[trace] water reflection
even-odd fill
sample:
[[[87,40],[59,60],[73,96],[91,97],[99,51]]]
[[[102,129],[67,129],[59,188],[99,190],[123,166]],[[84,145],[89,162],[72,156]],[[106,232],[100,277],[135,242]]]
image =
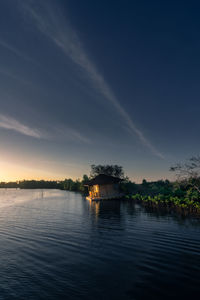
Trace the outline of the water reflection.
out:
[[[120,219],[121,211],[120,213],[121,207],[121,203],[123,203],[119,200],[110,200],[94,201],[88,200],[90,205],[91,213],[95,215],[98,218],[107,218],[109,219],[113,217],[119,217]]]
[[[181,220],[176,216],[147,210],[129,200],[115,200],[90,202],[77,193],[54,190],[27,190],[25,191],[1,191],[0,198],[2,202],[0,220],[0,299],[83,299],[87,300],[114,299],[170,299],[174,297],[184,299],[188,299],[194,291],[198,294],[200,293],[200,246],[199,223],[187,219]]]
[[[89,210],[91,214],[95,216],[96,220],[98,220],[99,211],[100,207],[100,201],[93,201],[90,199],[85,201],[89,204]]]
[[[181,215],[175,212],[169,212],[163,209],[146,207],[143,207],[131,200],[125,199],[120,200],[101,200],[99,201],[85,200],[89,207],[89,211],[91,215],[94,219],[96,223],[101,221],[98,219],[107,220],[114,220],[116,224],[116,222],[123,223],[124,216],[129,216],[134,218],[139,217],[157,220],[163,222],[164,220],[168,221],[172,220],[180,225],[185,226],[193,226],[200,227],[200,220],[197,216],[196,218]]]

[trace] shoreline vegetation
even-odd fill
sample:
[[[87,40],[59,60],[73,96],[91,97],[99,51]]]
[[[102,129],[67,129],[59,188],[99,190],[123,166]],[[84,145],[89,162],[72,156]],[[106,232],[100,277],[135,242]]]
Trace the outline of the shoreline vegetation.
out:
[[[198,192],[190,187],[176,182],[171,182],[168,180],[161,180],[149,182],[144,179],[142,183],[138,184],[131,181],[126,178],[123,183],[120,184],[120,190],[125,194],[125,199],[133,201],[141,205],[146,208],[164,210],[170,213],[176,212],[182,215],[187,216],[196,215],[200,216],[200,198]],[[88,179],[88,175],[84,175],[82,180],[78,179],[77,180],[67,179],[60,181],[31,180],[26,180],[14,182],[0,182],[0,188],[32,189],[57,189],[82,193],[83,195],[87,195],[87,189],[84,185]]]
[[[27,180],[12,182],[0,182],[0,188],[38,189],[57,189],[69,191],[79,192],[86,196],[88,192],[85,184],[90,179],[100,174],[104,174],[118,177],[124,180],[120,184],[120,190],[124,195],[124,199],[130,200],[140,204],[146,208],[162,210],[171,213],[176,212],[186,216],[200,216],[200,170],[200,157],[194,157],[184,164],[179,164],[173,167],[169,170],[177,172],[177,180],[173,182],[168,180],[160,180],[149,182],[144,179],[140,184],[132,182],[127,176],[126,178],[122,167],[117,165],[92,165],[91,168],[90,176],[85,174],[82,179],[72,180],[71,178],[60,181],[52,180],[54,181],[36,180]]]
[[[160,194],[153,197],[149,196],[143,196],[139,194],[138,194],[130,196],[126,196],[126,199],[130,199],[134,201],[135,203],[139,204],[143,207],[149,209],[153,211],[164,211],[169,213],[173,213],[175,212],[180,214],[183,216],[199,216],[200,218],[200,202],[194,201],[196,200],[191,200],[187,197],[175,197],[168,195],[165,196]]]
[[[141,205],[146,208],[164,210],[169,213],[174,212],[180,213],[185,216],[190,215],[200,215],[200,197],[197,191],[189,186],[188,187],[183,184],[176,182],[171,182],[168,180],[160,180],[152,182],[149,182],[144,179],[142,183],[138,184],[131,181],[126,178],[120,185],[120,190],[125,194],[125,199],[133,201]],[[76,192],[82,193],[83,195],[87,195],[87,188],[83,185],[88,181],[88,176],[84,175],[82,180],[79,179],[75,180],[70,179],[66,179],[62,181],[28,180],[19,181],[15,182],[0,182],[0,188],[33,189],[57,189]]]

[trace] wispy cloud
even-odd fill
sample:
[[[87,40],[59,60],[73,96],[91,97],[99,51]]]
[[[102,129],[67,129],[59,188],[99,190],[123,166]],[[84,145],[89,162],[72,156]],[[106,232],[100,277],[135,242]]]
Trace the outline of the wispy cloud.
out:
[[[26,6],[24,7],[29,14],[31,15],[34,22],[38,29],[56,45],[62,50],[64,54],[83,70],[97,91],[99,92],[112,104],[116,111],[124,121],[134,136],[136,135],[143,144],[145,146],[155,155],[160,158],[164,158],[163,156],[152,143],[148,140],[140,129],[136,126],[131,118],[109,86],[94,64],[90,59],[81,42],[77,34],[70,24],[65,19],[58,7],[52,2],[48,1],[48,3],[43,1],[39,9],[29,3],[36,3],[34,2],[26,2]]]
[[[23,124],[17,120],[12,118],[11,117],[0,114],[0,128],[6,129],[8,130],[12,130],[24,135],[40,139],[45,137],[39,130],[31,128]]]
[[[54,138],[55,137],[57,137],[57,139],[61,138],[63,140],[69,140],[75,142],[89,144],[91,144],[91,140],[87,137],[82,134],[81,132],[76,129],[72,128],[68,126],[57,128],[53,128],[52,130]]]
[[[0,40],[0,46],[4,48],[5,48],[19,57],[20,57],[25,60],[31,62],[35,64],[39,64],[35,61],[30,57],[26,54],[22,52],[15,47],[9,44],[3,40]]]
[[[76,130],[71,128],[67,128],[66,131],[66,135],[67,133],[68,137],[75,141],[84,142],[82,143],[90,144],[91,142],[89,138],[84,136],[83,134]]]
[[[27,85],[27,84],[29,85],[33,84],[31,82],[23,78],[18,75],[15,75],[14,72],[8,71],[4,69],[1,69],[0,67],[0,74],[5,75],[3,76],[9,77],[15,80],[19,81],[24,84]]]
[[[91,140],[82,134],[82,133],[75,129],[70,127],[58,128],[52,127],[47,131],[51,133],[46,133],[42,132],[37,129],[28,127],[28,126],[17,120],[11,117],[6,115],[0,114],[0,128],[15,131],[21,134],[39,139],[44,139],[58,141],[61,139],[62,141],[67,139],[68,140],[75,142],[89,144],[91,143]]]

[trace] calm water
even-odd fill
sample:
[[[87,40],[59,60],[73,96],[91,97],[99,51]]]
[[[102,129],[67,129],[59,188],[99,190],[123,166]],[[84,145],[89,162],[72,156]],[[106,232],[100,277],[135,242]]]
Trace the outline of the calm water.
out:
[[[91,203],[75,193],[55,190],[0,190],[0,299],[158,299],[188,299],[196,295],[200,295],[200,220],[183,220],[166,215],[144,212],[142,208],[125,201],[107,201],[95,203]]]

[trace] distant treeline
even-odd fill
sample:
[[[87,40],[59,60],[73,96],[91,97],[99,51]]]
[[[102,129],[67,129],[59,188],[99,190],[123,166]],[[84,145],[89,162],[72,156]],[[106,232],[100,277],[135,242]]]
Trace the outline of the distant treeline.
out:
[[[147,195],[153,196],[159,194],[178,196],[182,196],[186,193],[187,189],[185,186],[181,186],[176,183],[171,182],[167,180],[161,180],[153,182],[148,182],[144,179],[142,183],[140,184],[135,183],[125,178],[123,182],[120,185],[120,189],[126,194],[137,194],[144,195],[149,194]],[[71,179],[66,179],[62,181],[56,181],[34,180],[26,180],[14,182],[0,182],[0,188],[9,188],[32,189],[58,189],[71,191],[82,192],[88,191],[84,184],[90,179],[87,175],[83,175],[83,178],[75,180]]]
[[[12,188],[29,189],[39,189],[43,188],[48,189],[60,189],[62,186],[62,182],[58,181],[54,181],[36,180],[22,180],[24,181],[10,182],[0,182],[0,188]]]
[[[124,180],[120,185],[120,189],[124,194],[126,199],[130,199],[142,204],[146,207],[154,208],[163,208],[168,211],[174,210],[179,211],[183,214],[196,214],[200,215],[200,195],[198,191],[192,187],[190,183],[186,184],[185,182],[171,182],[168,180],[160,180],[152,182],[149,182],[144,179],[141,184],[134,183],[126,178]],[[58,189],[70,191],[79,192],[86,195],[88,193],[86,184],[89,179],[87,175],[84,175],[82,179],[83,180],[77,179],[78,180],[66,179],[62,181],[29,180],[25,180],[17,182],[7,182],[9,183],[1,182],[0,184],[0,188],[8,188],[31,189]]]
[[[29,189],[58,189],[72,191],[80,192],[85,193],[87,189],[86,189],[85,185],[84,187],[85,182],[89,180],[87,175],[84,175],[81,181],[80,179],[74,180],[70,179],[66,179],[62,181],[58,181],[34,180],[27,180],[12,182],[0,182],[0,188],[10,188]]]
[[[26,180],[15,182],[0,182],[0,188],[40,189],[58,189],[70,191],[80,192],[84,194],[88,194],[86,183],[87,185],[88,180],[100,174],[104,174],[121,178],[120,189],[124,194],[125,198],[133,200],[140,203],[146,207],[155,208],[163,208],[168,211],[175,210],[182,212],[184,214],[198,214],[200,217],[200,156],[190,158],[185,164],[178,164],[170,168],[170,170],[176,173],[177,180],[173,182],[166,180],[161,180],[150,182],[144,179],[140,185],[129,180],[124,174],[123,167],[116,165],[92,165],[91,168],[90,176],[84,175],[82,179],[73,180],[69,178],[62,181]]]

